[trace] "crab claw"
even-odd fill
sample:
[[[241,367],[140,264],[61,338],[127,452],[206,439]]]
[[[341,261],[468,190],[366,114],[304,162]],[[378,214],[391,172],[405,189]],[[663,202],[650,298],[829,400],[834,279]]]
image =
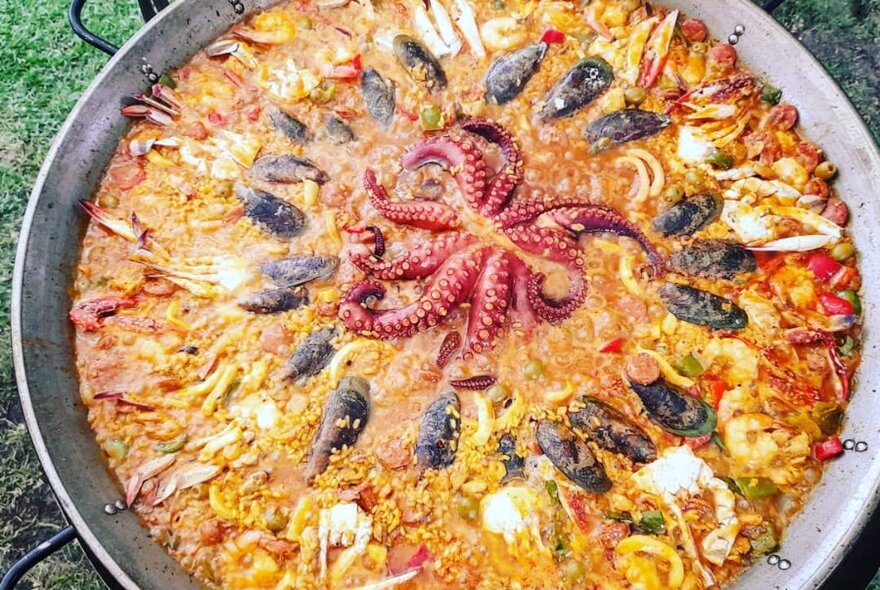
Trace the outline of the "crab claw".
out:
[[[121,114],[128,117],[137,118],[145,118],[152,123],[162,126],[167,126],[171,125],[173,118],[170,114],[159,109],[145,104],[135,104],[126,106],[121,109]]]
[[[639,85],[645,88],[650,88],[655,84],[661,73],[668,57],[670,46],[679,12],[676,10],[669,13],[653,32],[649,40],[643,57],[641,74]]]

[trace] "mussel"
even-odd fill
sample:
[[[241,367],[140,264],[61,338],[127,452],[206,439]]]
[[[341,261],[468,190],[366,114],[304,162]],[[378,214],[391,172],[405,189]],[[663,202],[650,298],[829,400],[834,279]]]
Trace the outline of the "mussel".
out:
[[[335,115],[329,114],[325,121],[325,132],[327,137],[333,142],[340,145],[352,142],[356,139],[355,133],[347,123]]]
[[[645,385],[633,381],[629,382],[630,387],[640,398],[650,419],[667,431],[678,436],[689,437],[698,437],[712,433],[716,427],[717,417],[712,407],[699,398],[679,391],[661,378],[649,384]]]
[[[733,302],[723,297],[685,285],[666,283],[659,290],[659,296],[667,310],[679,320],[716,329],[738,330],[746,327],[748,323],[748,317],[745,311]]]
[[[326,470],[331,454],[354,445],[367,423],[370,415],[369,383],[358,377],[344,377],[337,388],[330,393],[325,403],[322,420],[310,448],[308,459],[303,472],[309,483]]]
[[[460,401],[456,394],[450,390],[438,396],[428,407],[422,419],[415,448],[417,465],[424,469],[438,469],[446,467],[453,463],[456,454],[461,429],[460,410]]]
[[[550,91],[545,99],[545,104],[540,114],[542,119],[554,119],[570,115],[593,101],[609,88],[614,79],[612,67],[603,59],[599,57],[589,57],[578,62]]]
[[[332,341],[338,334],[336,327],[329,327],[315,331],[308,335],[284,365],[281,372],[283,378],[303,380],[319,373],[330,361],[335,353]]]
[[[500,437],[498,447],[498,451],[502,456],[502,462],[505,466],[506,472],[500,483],[505,483],[513,479],[522,478],[524,473],[525,459],[517,451],[517,446],[515,437],[511,434],[507,433]]]
[[[493,101],[500,105],[509,102],[518,96],[523,90],[528,82],[537,71],[547,52],[547,43],[540,42],[522,48],[501,57],[494,61],[486,75],[485,80],[487,101]]]
[[[259,158],[248,171],[248,176],[255,180],[273,183],[292,183],[304,180],[311,180],[319,184],[324,184],[329,180],[329,176],[309,160],[286,154],[284,155],[269,155]]]
[[[738,243],[719,240],[710,239],[695,241],[676,252],[669,258],[668,265],[671,270],[687,275],[718,279],[731,279],[740,274],[754,272],[757,267],[755,254]]]
[[[604,116],[590,123],[586,128],[584,133],[585,137],[590,143],[593,152],[618,144],[645,138],[658,134],[671,123],[671,118],[664,114],[637,109],[623,109]]]
[[[290,239],[300,234],[304,228],[306,219],[304,213],[297,207],[265,191],[238,184],[233,188],[236,196],[244,205],[244,214],[256,225],[273,236],[283,239]]]
[[[674,235],[679,236],[691,235],[706,226],[713,221],[720,215],[722,208],[722,201],[713,194],[698,194],[687,197],[670,207],[654,219],[653,224],[654,230],[666,237]]]
[[[393,41],[393,48],[398,59],[407,71],[412,79],[418,83],[425,85],[428,90],[432,92],[446,88],[447,82],[446,76],[439,62],[426,47],[412,37],[404,34],[398,34]]]
[[[277,287],[292,288],[313,280],[331,275],[337,268],[340,260],[334,256],[297,256],[289,258],[274,260],[264,264],[260,267],[260,272],[271,278]]]
[[[308,303],[308,294],[305,289],[292,290],[285,288],[278,288],[274,289],[267,289],[251,293],[238,299],[237,304],[247,311],[260,314],[272,314],[299,308]]]
[[[559,422],[547,420],[542,420],[538,426],[536,434],[537,441],[541,449],[548,458],[563,474],[580,487],[589,492],[596,493],[605,493],[611,488],[611,482],[606,473],[604,468],[584,441],[577,436],[570,428]]]
[[[570,406],[568,415],[572,427],[580,431],[589,439],[594,441],[599,447],[625,456],[636,463],[649,463],[658,457],[656,447],[648,435],[613,407],[595,398],[588,396],[580,396],[574,400]]]
[[[361,73],[360,86],[365,106],[371,117],[387,129],[393,121],[396,107],[396,90],[394,85],[384,79],[375,68],[367,68]]]
[[[297,119],[276,108],[271,108],[268,112],[269,119],[273,127],[287,137],[293,142],[297,144],[305,144],[309,139],[309,133],[307,127]]]

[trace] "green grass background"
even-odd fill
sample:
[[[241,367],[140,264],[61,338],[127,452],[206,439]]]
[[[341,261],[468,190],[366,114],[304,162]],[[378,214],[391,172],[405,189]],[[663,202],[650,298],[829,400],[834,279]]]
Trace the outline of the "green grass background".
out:
[[[79,96],[106,61],[106,56],[79,41],[67,27],[65,0],[0,0],[0,515],[0,570],[5,571],[18,556],[62,526],[62,517],[45,482],[21,418],[12,370],[8,313],[14,253],[20,222],[34,178],[54,135]],[[777,17],[809,46],[840,82],[862,112],[878,139],[880,132],[880,0],[788,0],[777,12]],[[102,588],[79,547],[74,544],[37,567],[20,587],[60,590]],[[95,30],[120,45],[140,24],[134,0],[92,0],[86,7],[85,21]],[[871,590],[880,590],[880,583],[876,579]]]

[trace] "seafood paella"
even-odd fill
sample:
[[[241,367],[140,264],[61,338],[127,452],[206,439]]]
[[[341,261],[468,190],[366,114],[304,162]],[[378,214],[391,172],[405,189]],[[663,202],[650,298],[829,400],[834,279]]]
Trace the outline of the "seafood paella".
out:
[[[799,131],[796,101],[737,61],[738,26],[726,43],[714,41],[702,21],[641,0],[319,0],[292,0],[253,14],[140,95],[125,98],[121,113],[133,120],[84,214],[90,218],[71,295],[80,393],[98,442],[131,510],[192,576],[207,588],[473,588],[704,589],[724,587],[751,564],[775,553],[827,463],[845,451],[838,435],[859,361],[861,308],[856,253],[846,230],[848,210],[833,188],[836,167]]]

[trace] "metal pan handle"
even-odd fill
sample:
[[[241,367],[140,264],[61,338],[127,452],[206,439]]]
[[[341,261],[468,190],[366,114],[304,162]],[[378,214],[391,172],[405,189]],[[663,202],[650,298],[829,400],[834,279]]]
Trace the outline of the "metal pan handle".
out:
[[[115,45],[87,29],[82,20],[82,11],[85,4],[86,0],[72,0],[68,12],[68,17],[70,25],[75,34],[94,47],[112,56],[120,49]],[[138,0],[139,7],[144,20],[146,22],[153,18],[159,12],[168,6],[168,0]]]
[[[41,543],[29,551],[15,563],[11,567],[6,573],[0,581],[0,590],[12,590],[26,573],[38,563],[48,556],[55,552],[71,541],[76,537],[75,529],[71,526],[67,526],[47,540]]]

